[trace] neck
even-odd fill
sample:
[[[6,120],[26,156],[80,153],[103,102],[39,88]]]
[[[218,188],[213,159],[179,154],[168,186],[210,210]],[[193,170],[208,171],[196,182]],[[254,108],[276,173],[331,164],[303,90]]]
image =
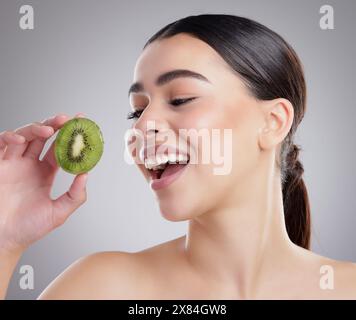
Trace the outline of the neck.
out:
[[[279,176],[271,166],[270,175],[261,180],[261,173],[256,172],[255,177],[244,183],[243,190],[248,190],[248,193],[239,192],[229,196],[229,200],[224,199],[224,204],[189,221],[188,230],[185,242],[185,252],[189,262],[204,276],[211,281],[227,284],[240,298],[249,297],[255,294],[259,287],[264,281],[268,281],[268,276],[276,273],[276,267],[286,265],[289,254],[294,246],[287,235],[284,218],[282,191]]]

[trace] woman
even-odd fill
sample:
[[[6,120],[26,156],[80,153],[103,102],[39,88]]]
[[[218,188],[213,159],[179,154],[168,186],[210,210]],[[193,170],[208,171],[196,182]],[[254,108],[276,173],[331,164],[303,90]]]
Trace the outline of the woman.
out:
[[[133,120],[132,127],[157,141],[169,130],[179,138],[179,129],[232,129],[231,171],[224,175],[211,174],[213,164],[189,163],[168,183],[159,183],[148,163],[136,163],[153,190],[163,216],[170,221],[190,220],[186,236],[137,252],[107,252],[94,254],[77,261],[54,280],[39,298],[44,299],[293,299],[323,299],[356,298],[356,267],[354,263],[335,261],[309,252],[310,232],[310,213],[307,191],[302,178],[304,168],[298,159],[299,148],[293,143],[293,136],[305,113],[306,91],[302,67],[294,50],[277,34],[261,24],[245,18],[229,15],[210,15],[188,16],[166,26],[152,37],[145,46],[137,62],[134,73],[135,84],[130,88],[130,101],[134,110],[128,116]],[[63,223],[86,199],[86,174],[77,176],[68,192],[56,200],[50,200],[49,193],[57,170],[52,147],[41,162],[39,156],[46,140],[56,132],[68,119],[64,114],[39,123],[35,123],[11,132],[3,132],[0,136],[0,193],[1,201],[0,222],[1,292],[3,297],[11,275],[22,253],[29,245]],[[199,155],[202,151],[198,144],[190,144],[191,149]],[[147,130],[147,122],[154,122],[155,128]],[[147,159],[147,152],[140,150],[143,161]],[[323,276],[328,276],[328,285],[323,284]]]

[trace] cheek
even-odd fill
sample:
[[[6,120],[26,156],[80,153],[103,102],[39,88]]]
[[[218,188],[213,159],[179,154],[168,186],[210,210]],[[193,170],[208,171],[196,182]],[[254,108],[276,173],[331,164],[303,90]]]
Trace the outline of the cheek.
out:
[[[192,145],[192,149],[197,152],[198,159],[198,163],[201,163],[201,159],[206,159],[212,157],[211,153],[213,139],[217,136],[223,136],[225,128],[232,128],[227,121],[228,116],[224,111],[220,101],[216,100],[212,97],[205,97],[203,101],[193,106],[191,110],[182,116],[179,120],[179,127],[189,130],[191,136],[195,133],[199,139],[187,139],[187,137],[182,137],[190,142]]]
[[[220,145],[217,149],[224,151],[224,129],[231,129],[232,135],[232,141],[230,145],[228,142],[226,147],[231,147],[231,153],[233,157],[233,163],[238,163],[239,159],[244,162],[250,160],[255,157],[258,151],[258,127],[261,116],[258,107],[258,105],[246,99],[235,99],[235,101],[223,101],[210,97],[206,97],[207,102],[194,106],[187,116],[187,113],[179,122],[181,128],[194,129],[198,130],[203,129],[209,129],[210,137],[212,141],[211,129],[219,129],[214,131],[220,136]],[[199,151],[199,156],[201,156],[201,145],[195,146]]]
[[[258,105],[242,99],[237,101],[233,103],[225,102],[226,103],[219,102],[207,105],[197,110],[192,118],[189,119],[191,127],[199,129],[200,128],[219,129],[219,144],[215,150],[220,154],[214,158],[220,160],[220,165],[212,160],[210,164],[197,166],[196,174],[206,181],[206,185],[210,185],[211,189],[217,187],[217,191],[227,189],[230,183],[234,184],[243,176],[250,173],[256,166],[259,158],[258,135],[258,129],[261,119],[261,115],[258,108]],[[225,138],[224,129],[231,129],[231,140]],[[214,169],[221,168],[220,172],[227,172],[220,175],[214,174]],[[199,156],[202,153],[200,144],[199,147]],[[215,156],[211,154],[212,159]]]
[[[195,105],[189,110],[189,114],[185,115],[181,122],[181,127],[188,128],[202,129],[205,128],[211,129],[212,128],[219,128],[224,127],[225,123],[225,117],[223,109],[220,102],[212,97],[206,97]]]
[[[234,129],[233,128],[232,159],[232,176],[238,180],[242,178],[242,176],[249,175],[257,166],[260,152],[258,142],[258,127],[260,115],[253,106],[247,105],[246,108],[239,108],[235,114]]]

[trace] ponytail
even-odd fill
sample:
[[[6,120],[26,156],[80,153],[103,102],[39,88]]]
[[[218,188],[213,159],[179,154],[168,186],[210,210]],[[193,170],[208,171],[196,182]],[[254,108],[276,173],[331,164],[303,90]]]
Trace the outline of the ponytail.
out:
[[[294,144],[290,148],[286,158],[286,171],[283,186],[283,200],[286,228],[289,236],[292,242],[304,248],[309,249],[310,247],[310,207],[308,195],[306,187],[302,177],[304,170],[302,163],[298,160],[298,156],[300,148]]]

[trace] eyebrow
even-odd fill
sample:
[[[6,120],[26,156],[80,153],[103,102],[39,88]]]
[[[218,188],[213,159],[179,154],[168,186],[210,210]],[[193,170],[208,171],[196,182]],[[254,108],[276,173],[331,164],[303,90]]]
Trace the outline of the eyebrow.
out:
[[[210,82],[206,77],[199,73],[190,70],[182,69],[178,69],[170,71],[169,71],[162,74],[156,79],[155,83],[157,86],[161,86],[175,79],[180,78],[193,78],[210,83]],[[134,82],[130,87],[128,93],[128,97],[131,93],[135,93],[144,91],[144,87],[142,83],[140,82]]]

